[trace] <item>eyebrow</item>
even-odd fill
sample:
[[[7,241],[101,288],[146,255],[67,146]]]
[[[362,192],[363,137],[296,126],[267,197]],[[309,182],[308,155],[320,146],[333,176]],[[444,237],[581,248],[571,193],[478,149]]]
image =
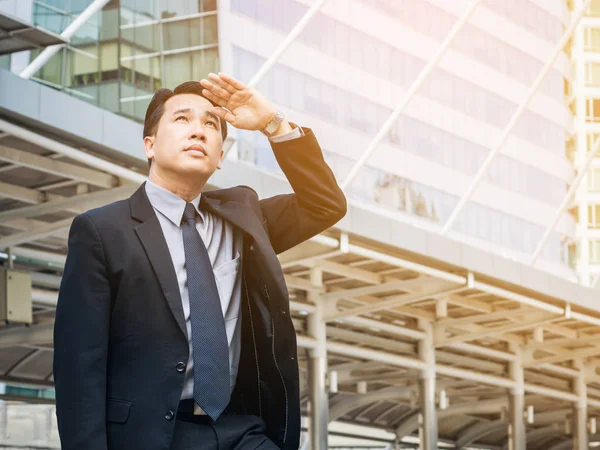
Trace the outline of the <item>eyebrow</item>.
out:
[[[213,113],[209,111],[204,111],[203,115],[211,118],[218,124],[220,129],[220,121],[218,116],[217,116]],[[182,114],[188,114],[192,112],[191,108],[183,108],[185,109],[180,109],[175,111],[172,116],[176,116]]]

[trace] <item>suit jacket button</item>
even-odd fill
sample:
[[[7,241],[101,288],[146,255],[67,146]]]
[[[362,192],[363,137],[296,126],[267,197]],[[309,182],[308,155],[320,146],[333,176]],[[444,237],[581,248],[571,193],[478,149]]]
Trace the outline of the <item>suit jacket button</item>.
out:
[[[165,418],[167,421],[171,421],[174,417],[174,412],[171,410],[170,410],[165,414]]]
[[[181,373],[185,372],[186,368],[186,364],[182,362],[178,362],[176,368],[177,372]]]

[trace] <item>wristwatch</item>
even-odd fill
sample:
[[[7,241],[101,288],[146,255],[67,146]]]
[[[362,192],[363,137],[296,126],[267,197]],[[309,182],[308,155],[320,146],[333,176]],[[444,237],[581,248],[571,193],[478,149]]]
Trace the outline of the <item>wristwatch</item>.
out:
[[[275,115],[261,132],[262,133],[266,136],[269,137],[275,132],[283,120],[284,118],[284,114],[280,111],[278,110]]]

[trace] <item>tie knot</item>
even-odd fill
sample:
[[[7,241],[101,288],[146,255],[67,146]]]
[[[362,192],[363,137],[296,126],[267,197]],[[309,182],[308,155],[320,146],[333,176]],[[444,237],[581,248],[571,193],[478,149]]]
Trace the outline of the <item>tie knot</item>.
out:
[[[183,217],[184,222],[191,220],[195,221],[195,211],[194,207],[192,203],[187,203],[184,210]]]

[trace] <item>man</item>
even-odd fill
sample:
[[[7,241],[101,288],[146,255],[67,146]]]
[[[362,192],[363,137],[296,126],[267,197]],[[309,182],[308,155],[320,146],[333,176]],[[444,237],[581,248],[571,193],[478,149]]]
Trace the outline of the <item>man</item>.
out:
[[[290,124],[262,94],[223,74],[209,74],[209,80],[183,83],[173,91],[162,89],[155,94],[147,110],[144,127],[144,144],[150,167],[149,179],[129,198],[77,216],[70,230],[68,254],[58,302],[54,336],[54,373],[59,431],[63,450],[185,450],[297,449],[299,444],[300,414],[296,337],[289,311],[289,299],[277,255],[335,224],[346,213],[346,202],[311,130]],[[268,135],[277,160],[295,192],[261,200],[253,190],[244,186],[201,193],[212,173],[221,167],[228,122],[239,129],[260,130]]]

